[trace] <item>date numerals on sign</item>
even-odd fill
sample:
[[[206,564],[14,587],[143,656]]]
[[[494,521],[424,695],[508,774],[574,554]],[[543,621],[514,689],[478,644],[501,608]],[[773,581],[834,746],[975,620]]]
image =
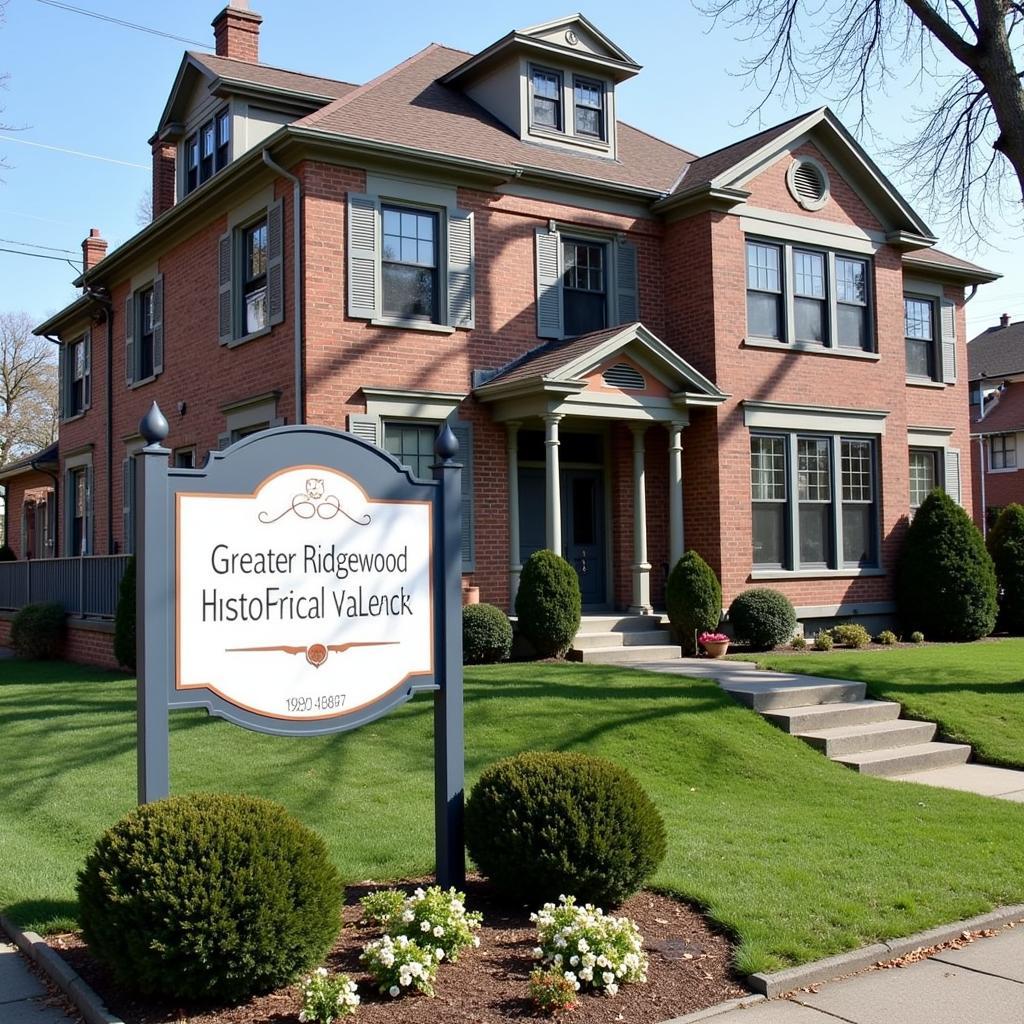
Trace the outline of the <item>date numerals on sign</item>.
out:
[[[285,703],[287,711],[292,714],[308,714],[314,712],[326,712],[337,711],[344,706],[345,694],[327,694],[314,697],[292,697],[286,698]]]

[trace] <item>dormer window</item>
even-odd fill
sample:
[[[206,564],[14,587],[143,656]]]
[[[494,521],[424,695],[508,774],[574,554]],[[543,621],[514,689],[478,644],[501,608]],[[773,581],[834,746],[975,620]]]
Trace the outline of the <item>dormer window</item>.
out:
[[[577,76],[574,81],[575,134],[600,140],[604,140],[604,88],[601,82]]]
[[[532,106],[531,117],[533,126],[556,131],[562,131],[562,75],[558,72],[535,67],[531,71],[531,80]]]
[[[185,162],[185,173],[184,192],[188,194],[228,164],[231,125],[230,108],[224,107],[212,118],[202,124],[198,130],[187,137],[184,144]]]

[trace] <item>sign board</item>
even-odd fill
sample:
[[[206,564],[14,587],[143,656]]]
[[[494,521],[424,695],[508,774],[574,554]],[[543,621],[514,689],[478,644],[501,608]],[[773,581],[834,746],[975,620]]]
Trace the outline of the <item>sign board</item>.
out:
[[[168,794],[168,711],[180,707],[199,707],[249,729],[284,735],[316,735],[354,728],[384,714],[424,689],[435,692],[435,817],[439,876],[445,885],[461,882],[464,872],[461,831],[463,775],[461,608],[461,468],[453,461],[457,446],[449,427],[442,428],[433,480],[418,480],[388,454],[352,435],[318,427],[283,427],[258,433],[211,455],[202,469],[171,468],[162,444],[168,427],[155,404],[139,427],[148,444],[137,457],[138,538],[139,800],[144,803]]]

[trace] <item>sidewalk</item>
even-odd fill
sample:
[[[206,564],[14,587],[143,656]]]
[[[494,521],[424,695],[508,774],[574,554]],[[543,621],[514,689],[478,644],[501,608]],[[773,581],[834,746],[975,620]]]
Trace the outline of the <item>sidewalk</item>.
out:
[[[0,1024],[71,1024],[72,1018],[50,1003],[51,998],[45,987],[29,969],[26,960],[14,945],[0,942]]]
[[[823,984],[818,992],[797,992],[785,999],[760,1003],[710,1018],[711,1024],[834,1024],[838,1021],[850,1024],[1021,1024],[1024,1020],[1024,926],[1004,930],[995,937],[980,939],[960,950],[936,953],[933,957],[907,967],[872,971],[845,980]]]

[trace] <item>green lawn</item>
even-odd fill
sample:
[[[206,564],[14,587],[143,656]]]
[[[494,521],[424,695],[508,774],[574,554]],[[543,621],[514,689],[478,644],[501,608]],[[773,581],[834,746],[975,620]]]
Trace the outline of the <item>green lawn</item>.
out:
[[[965,644],[930,645],[918,648],[872,649],[862,651],[842,650],[811,654],[766,654],[749,657],[764,668],[864,681],[872,697],[901,702],[908,717],[939,722],[941,737],[973,745],[977,759],[995,765],[1024,769],[1024,639],[1016,638]]]
[[[466,690],[467,773],[471,782],[489,761],[528,748],[582,750],[605,756],[632,768],[663,812],[669,833],[669,852],[655,883],[701,904],[741,941],[737,967],[744,971],[772,969],[979,913],[995,906],[1024,901],[1024,806],[969,795],[858,776],[776,729],[707,682],[591,666],[524,665],[470,670]],[[96,835],[133,804],[135,783],[133,683],[79,666],[29,664],[0,661],[0,743],[4,780],[0,790],[0,903],[23,926],[52,929],[74,918],[74,874]],[[384,719],[349,734],[302,740],[257,735],[191,711],[172,715],[172,789],[247,790],[276,798],[325,835],[337,863],[348,880],[395,878],[428,871],[432,863],[431,699],[422,696]]]

